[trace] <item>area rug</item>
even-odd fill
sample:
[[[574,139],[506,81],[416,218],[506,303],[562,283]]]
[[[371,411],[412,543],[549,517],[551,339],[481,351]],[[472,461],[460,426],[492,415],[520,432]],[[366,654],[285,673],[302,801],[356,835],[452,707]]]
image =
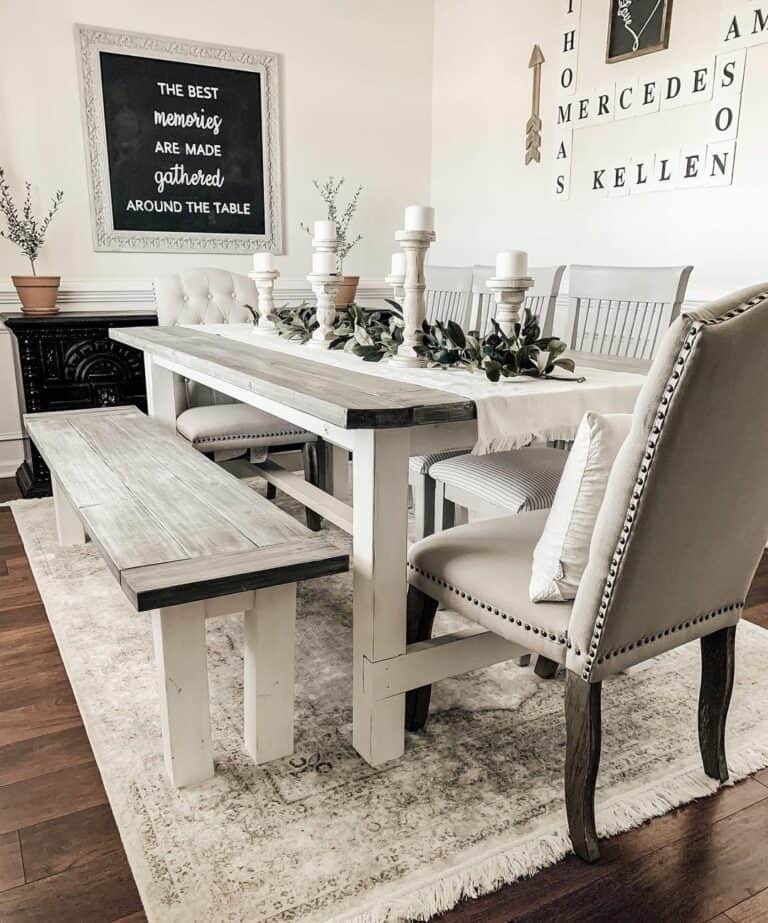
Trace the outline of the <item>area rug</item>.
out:
[[[408,736],[404,758],[378,769],[370,768],[351,747],[351,577],[347,574],[306,583],[299,590],[296,755],[256,768],[241,744],[242,701],[241,620],[232,616],[208,621],[209,661],[216,777],[195,789],[173,790],[163,770],[149,617],[135,614],[93,547],[57,547],[52,500],[14,502],[12,508],[68,672],[150,922],[245,921],[252,923],[426,920],[467,896],[478,896],[557,861],[570,851],[563,808],[564,721],[562,680],[542,681],[530,669],[507,663],[437,684],[427,733]],[[598,829],[605,837],[716,790],[700,768],[696,723],[699,665],[698,645],[691,644],[603,684],[604,743],[598,791]],[[737,639],[737,679],[728,727],[728,757],[734,781],[768,765],[768,632],[742,622]],[[457,628],[455,616],[438,613],[440,631]],[[344,547],[348,538],[332,530],[331,539]]]

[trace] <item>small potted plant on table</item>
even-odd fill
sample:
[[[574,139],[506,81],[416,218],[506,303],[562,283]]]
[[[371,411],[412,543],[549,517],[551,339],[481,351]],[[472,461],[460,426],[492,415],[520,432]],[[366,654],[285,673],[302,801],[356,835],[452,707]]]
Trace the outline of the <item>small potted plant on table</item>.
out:
[[[359,197],[363,187],[359,186],[340,215],[337,198],[345,181],[343,177],[337,180],[330,176],[327,181],[321,184],[316,180],[312,181],[327,207],[327,219],[335,222],[339,247],[337,253],[337,269],[343,280],[337,290],[336,307],[345,307],[354,302],[360,276],[347,276],[343,274],[343,265],[345,257],[362,238],[359,234],[352,240],[348,235],[350,223],[357,209]],[[313,232],[311,227],[302,222],[301,226],[311,237]]]
[[[48,228],[63,199],[63,192],[59,189],[53,197],[48,213],[40,220],[32,214],[31,184],[27,181],[25,198],[20,212],[15,203],[2,166],[0,169],[0,211],[6,218],[7,230],[0,230],[0,236],[17,245],[29,259],[32,271],[32,276],[11,276],[22,305],[22,311],[26,314],[45,315],[57,313],[56,302],[61,276],[38,276],[35,267]]]

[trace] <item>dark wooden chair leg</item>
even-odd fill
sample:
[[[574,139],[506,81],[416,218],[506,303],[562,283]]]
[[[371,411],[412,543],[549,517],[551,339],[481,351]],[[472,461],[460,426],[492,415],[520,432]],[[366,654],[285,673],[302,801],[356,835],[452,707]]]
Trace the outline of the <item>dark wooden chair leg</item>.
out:
[[[266,492],[266,496],[268,500],[272,500],[276,499],[277,493],[277,489],[275,485],[271,482],[267,482]]]
[[[701,638],[701,680],[698,715],[699,742],[705,774],[724,783],[729,777],[725,749],[725,732],[734,679],[735,634],[736,628],[732,626]]]
[[[555,677],[558,669],[558,663],[541,655],[538,655],[534,669],[536,675],[543,679],[551,679]]]
[[[579,857],[590,863],[599,859],[599,850],[595,824],[594,805],[595,787],[599,767],[601,744],[601,684],[587,682],[567,670],[565,702],[567,742],[565,774],[565,786],[566,808],[570,834],[574,850]]]
[[[408,588],[407,607],[407,643],[411,644],[420,641],[428,640],[431,636],[436,611],[438,605],[437,601],[428,596],[414,586]],[[406,692],[405,725],[407,731],[418,731],[423,729],[426,724],[431,696],[431,684]]]
[[[517,658],[516,657],[515,663],[520,667],[527,667],[530,663],[531,658],[531,654],[524,654]]]
[[[317,442],[305,442],[302,448],[302,456],[305,480],[315,486],[319,486],[320,478],[320,471],[318,447]],[[322,524],[322,519],[319,514],[307,507],[305,510],[307,527],[313,531],[320,531]]]

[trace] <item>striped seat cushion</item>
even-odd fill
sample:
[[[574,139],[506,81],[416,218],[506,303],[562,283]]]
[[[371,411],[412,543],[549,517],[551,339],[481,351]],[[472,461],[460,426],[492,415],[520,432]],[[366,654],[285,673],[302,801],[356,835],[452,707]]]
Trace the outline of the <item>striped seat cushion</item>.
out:
[[[569,453],[558,449],[542,447],[508,451],[484,455],[465,455],[438,462],[430,467],[429,473],[434,479],[476,496],[481,501],[518,514],[551,507]]]
[[[469,453],[470,449],[464,448],[439,452],[418,456],[414,456],[409,459],[409,470],[411,474],[420,475],[426,475],[431,467],[435,464],[444,460],[449,459]]]

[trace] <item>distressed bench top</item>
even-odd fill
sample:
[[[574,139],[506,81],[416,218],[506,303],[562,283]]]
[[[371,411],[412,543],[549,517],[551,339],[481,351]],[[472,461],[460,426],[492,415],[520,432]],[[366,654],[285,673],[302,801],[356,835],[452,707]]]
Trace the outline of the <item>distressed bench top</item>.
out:
[[[302,580],[348,570],[348,556],[233,477],[172,432],[133,407],[112,408],[24,415],[26,429],[89,535],[136,609],[142,611]]]
[[[408,427],[424,424],[470,420],[476,417],[475,403],[454,393],[391,379],[385,379],[314,360],[309,348],[306,356],[297,357],[260,346],[255,342],[239,342],[181,326],[150,328],[117,328],[109,330],[111,338],[156,357],[179,364],[259,395],[278,401],[291,408],[307,412],[320,419],[346,429]]]

